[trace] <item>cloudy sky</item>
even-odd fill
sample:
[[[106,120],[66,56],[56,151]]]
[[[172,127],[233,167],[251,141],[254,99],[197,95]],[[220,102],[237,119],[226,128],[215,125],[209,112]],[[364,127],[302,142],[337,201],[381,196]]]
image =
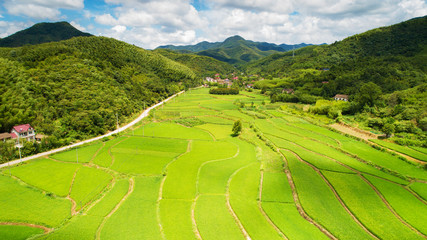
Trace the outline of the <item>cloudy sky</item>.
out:
[[[0,0],[0,39],[39,22],[67,21],[79,29],[96,35],[113,37],[148,49],[152,49],[160,45],[171,44],[179,45],[188,44],[194,44],[204,40],[212,42],[221,41],[230,36],[239,35],[249,40],[291,44],[302,43],[330,43],[373,28],[394,24],[416,17],[427,15],[427,0],[245,0],[241,1],[231,0]]]

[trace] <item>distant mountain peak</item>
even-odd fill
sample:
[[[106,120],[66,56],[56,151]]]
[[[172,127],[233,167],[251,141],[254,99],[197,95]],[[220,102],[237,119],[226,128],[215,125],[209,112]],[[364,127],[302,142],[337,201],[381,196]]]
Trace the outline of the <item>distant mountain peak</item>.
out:
[[[241,40],[245,41],[246,40],[242,37],[238,35],[237,35],[230,37],[225,40],[224,43],[227,42],[233,41],[237,41]]]
[[[0,47],[17,47],[29,44],[32,45],[39,44],[47,42],[53,42],[65,40],[75,37],[84,36],[92,36],[91,34],[83,32],[77,29],[69,23],[64,21],[59,22],[53,22],[55,23],[46,22],[38,23],[28,28],[18,32],[0,40]]]

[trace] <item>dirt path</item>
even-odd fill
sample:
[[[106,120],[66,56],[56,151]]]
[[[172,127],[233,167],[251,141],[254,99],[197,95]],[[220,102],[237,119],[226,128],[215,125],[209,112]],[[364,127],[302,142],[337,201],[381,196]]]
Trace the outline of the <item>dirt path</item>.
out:
[[[371,133],[367,131],[362,130],[357,128],[352,127],[347,125],[335,123],[329,126],[339,131],[365,140],[373,139],[377,139],[378,138],[377,135]]]
[[[113,215],[126,200],[130,195],[133,192],[134,188],[135,182],[133,178],[130,178],[129,181],[129,188],[127,193],[114,208],[107,216],[105,216],[103,220],[99,226],[96,232],[96,239],[98,240],[100,239],[100,235],[103,228],[108,219]]]
[[[50,232],[54,229],[49,228],[45,226],[33,224],[27,223],[10,222],[0,222],[0,225],[13,226],[25,226],[34,228],[38,228],[43,230],[45,234]]]
[[[85,140],[77,143],[66,146],[56,149],[30,156],[24,158],[11,161],[6,163],[0,164],[0,169],[3,168],[7,167],[10,165],[15,165],[20,163],[23,162],[42,157],[66,150],[92,142],[117,134],[124,131],[133,126],[144,118],[148,116],[150,111],[155,108],[162,105],[177,96],[185,92],[183,91],[180,92],[150,107],[145,110],[134,120],[128,124],[114,131],[108,133],[104,135]]]
[[[72,204],[71,212],[71,216],[73,216],[77,214],[76,209],[77,205],[74,199],[71,198],[71,193],[72,189],[77,173],[78,172],[80,168],[77,168],[73,176],[72,181],[70,185],[68,195],[65,197],[70,200]]]
[[[90,161],[89,160],[88,164],[93,164],[93,161],[101,150],[105,147],[105,142],[102,142],[102,146],[98,149],[92,157]]]
[[[197,201],[200,195],[201,194],[197,194],[196,198],[193,201],[193,203],[191,207],[191,216],[193,228],[193,231],[196,236],[196,237],[198,240],[202,240],[202,238],[199,230],[197,226],[197,223],[195,217],[195,209]]]
[[[261,213],[264,217],[269,223],[278,233],[281,237],[287,240],[289,240],[288,239],[284,233],[276,226],[270,218],[265,212],[262,207],[262,194],[263,188],[264,172],[265,171],[261,170],[260,181],[259,189],[259,193],[257,203],[258,201],[258,207]]]
[[[287,169],[284,170],[291,188],[294,201],[296,207],[301,216],[316,227],[329,238],[335,240],[339,240],[336,237],[321,225],[315,221],[306,213],[301,204],[298,194],[296,190],[296,187],[292,178],[292,175],[289,169],[285,168]],[[282,157],[286,165],[288,167],[288,163],[285,156],[279,151],[278,151]]]

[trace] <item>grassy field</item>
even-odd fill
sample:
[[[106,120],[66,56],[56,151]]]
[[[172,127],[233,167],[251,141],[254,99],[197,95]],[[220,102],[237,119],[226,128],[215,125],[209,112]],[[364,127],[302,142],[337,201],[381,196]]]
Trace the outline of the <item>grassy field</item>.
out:
[[[409,147],[398,145],[397,144],[382,140],[376,139],[372,139],[369,141],[371,141],[386,148],[402,153],[406,155],[417,159],[423,161],[427,161],[427,154],[421,152],[413,149]]]
[[[427,234],[426,222],[427,174],[421,165],[408,163],[389,153],[377,150],[365,143],[346,136],[293,114],[281,103],[270,104],[267,97],[256,92],[243,92],[232,96],[208,95],[208,89],[198,89],[186,92],[153,112],[134,128],[109,139],[0,170],[0,239],[46,239],[61,240],[110,239],[260,239],[327,239],[326,231],[338,239],[373,239],[373,234],[381,239],[418,239]],[[411,148],[375,141],[383,146],[421,160],[426,153],[424,148]],[[239,137],[231,136],[232,124],[237,120],[243,121],[243,129]]]

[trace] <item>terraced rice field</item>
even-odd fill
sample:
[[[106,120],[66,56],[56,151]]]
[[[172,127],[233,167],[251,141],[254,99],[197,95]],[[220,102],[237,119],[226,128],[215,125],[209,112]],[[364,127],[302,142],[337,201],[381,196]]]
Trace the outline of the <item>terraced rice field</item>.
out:
[[[280,110],[278,104],[261,104],[268,99],[256,93],[243,93],[237,96],[211,96],[206,89],[197,89],[180,96],[154,112],[136,127],[114,138],[0,170],[0,239],[216,239],[424,239],[427,234],[427,173],[422,166],[426,149],[411,149],[377,141],[384,148],[403,153],[420,161],[406,161],[394,154],[374,149],[367,143],[351,138],[305,119]],[[241,136],[231,137],[232,124],[237,120],[244,122]],[[240,102],[245,103],[246,109],[240,108]]]

